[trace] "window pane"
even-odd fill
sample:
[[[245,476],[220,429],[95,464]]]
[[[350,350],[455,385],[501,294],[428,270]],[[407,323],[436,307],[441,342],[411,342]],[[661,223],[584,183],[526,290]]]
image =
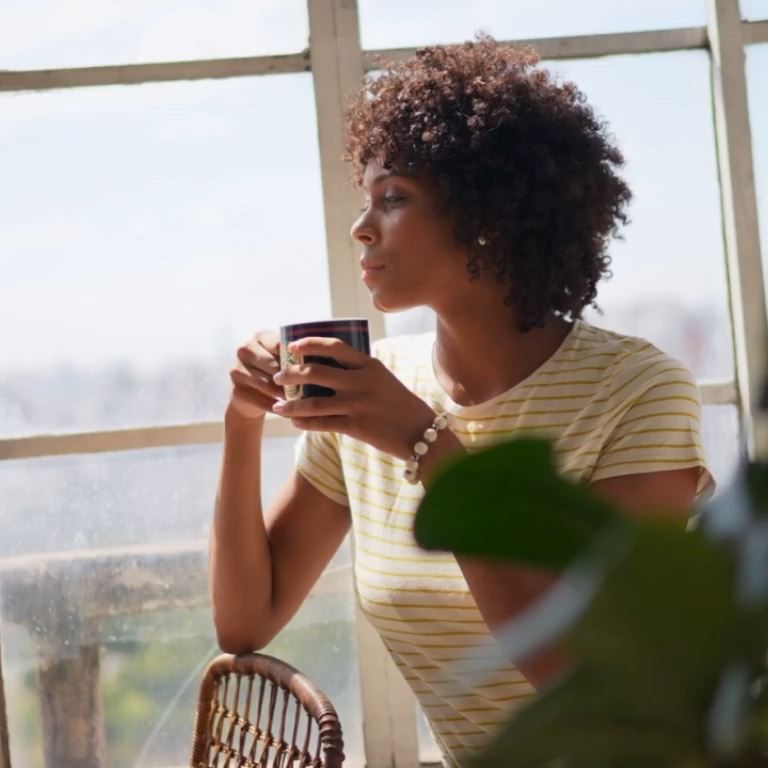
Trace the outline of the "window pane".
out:
[[[101,2],[97,0],[5,0],[0,7],[0,69],[36,69],[260,55],[301,51],[307,44],[308,32],[305,0],[233,0],[223,3],[212,0],[166,0],[162,3],[140,0],[129,3]]]
[[[179,541],[196,542],[206,539],[216,491],[221,452],[219,444],[42,458],[0,462],[0,496],[4,501],[0,514],[3,529],[10,534],[0,539],[0,558],[26,556],[43,553],[140,546],[150,543],[159,546]],[[286,477],[293,461],[294,438],[266,439],[263,457],[263,497],[269,501]]]
[[[718,181],[709,88],[708,58],[704,52],[677,53],[612,57],[591,61],[547,62],[548,67],[577,83],[600,115],[605,118],[626,158],[625,176],[635,195],[629,210],[631,222],[624,232],[625,240],[611,243],[613,277],[599,285],[598,301],[605,314],[588,311],[585,317],[596,325],[645,337],[688,365],[700,379],[727,379],[733,376],[732,349],[728,314]],[[388,335],[431,330],[435,322],[427,310],[420,309],[385,317]]]
[[[768,20],[768,0],[739,0],[742,18],[746,20]]]
[[[438,43],[458,42],[472,38],[477,31],[484,29],[498,39],[517,39],[574,35],[582,35],[702,25],[706,23],[706,8],[703,0],[650,0],[644,3],[615,2],[607,3],[602,0],[586,0],[576,3],[565,0],[543,0],[533,3],[523,0],[476,0],[470,4],[462,0],[423,0],[417,3],[406,0],[391,0],[385,4],[378,0],[359,0],[362,45],[366,49],[406,47]]]
[[[768,79],[768,43],[746,47],[747,80],[753,155],[757,201],[763,263],[763,277],[766,289],[766,301],[768,304],[768,143],[764,139],[768,134],[768,94],[764,85]]]
[[[728,405],[720,406],[710,405],[704,407],[702,411],[702,438],[706,456],[712,473],[717,484],[716,493],[720,493],[732,479],[740,457],[740,442],[738,412],[735,405]]]
[[[229,387],[228,371],[237,345],[258,329],[309,316],[326,317],[330,307],[313,89],[310,75],[282,76],[0,95],[0,161],[4,183],[0,188],[0,225],[2,229],[0,307],[3,358],[0,367],[0,435],[220,418]]]
[[[206,586],[206,544],[221,450],[219,445],[18,461],[0,462],[3,530],[9,531],[0,551],[4,667],[14,765],[41,765],[43,721],[40,705],[70,695],[85,702],[90,672],[103,700],[109,765],[155,767],[188,764],[195,698],[203,664],[216,650]],[[362,735],[349,548],[344,544],[300,612],[265,651],[291,662],[319,683],[339,709],[350,766],[362,766]],[[268,440],[264,457],[265,499],[270,499],[292,463],[293,439]],[[69,734],[75,723],[53,718],[59,733]]]

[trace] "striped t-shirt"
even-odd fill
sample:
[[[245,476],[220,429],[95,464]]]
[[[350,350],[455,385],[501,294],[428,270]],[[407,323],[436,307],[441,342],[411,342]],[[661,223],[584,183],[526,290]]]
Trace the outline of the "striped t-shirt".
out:
[[[518,669],[504,660],[477,608],[453,554],[426,552],[416,545],[412,531],[415,511],[424,489],[403,480],[404,462],[348,436],[334,433],[306,432],[297,449],[297,468],[317,489],[351,510],[355,583],[359,602],[418,698],[448,763],[461,764],[467,752],[480,746],[511,711],[535,693]],[[411,391],[449,416],[449,426],[470,452],[523,433],[547,436],[554,441],[554,455],[562,473],[573,480],[594,481],[616,476],[693,467],[699,467],[699,495],[711,485],[699,434],[700,404],[698,389],[688,369],[643,339],[624,336],[577,321],[555,354],[525,380],[485,403],[464,407],[452,401],[437,382],[432,365],[433,333],[380,340],[372,351]]]

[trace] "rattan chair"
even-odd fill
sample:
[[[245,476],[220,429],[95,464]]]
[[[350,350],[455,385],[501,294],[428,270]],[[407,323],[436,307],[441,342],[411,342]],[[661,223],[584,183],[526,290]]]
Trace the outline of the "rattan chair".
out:
[[[192,768],[300,768],[305,766],[339,768],[344,760],[342,731],[339,719],[331,702],[314,683],[289,664],[265,654],[253,653],[236,656],[225,654],[213,659],[207,667],[200,687],[194,734],[191,764]]]

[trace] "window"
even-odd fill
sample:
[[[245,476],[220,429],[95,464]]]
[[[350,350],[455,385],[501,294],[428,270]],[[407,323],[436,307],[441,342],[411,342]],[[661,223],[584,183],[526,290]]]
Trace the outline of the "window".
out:
[[[359,195],[341,189],[333,173],[321,185],[320,168],[337,161],[340,119],[331,65],[302,73],[312,9],[313,41],[351,83],[358,41],[322,13],[352,14],[356,0],[287,0],[100,3],[95,0],[9,0],[0,10],[0,90],[27,77],[11,71],[114,65],[97,76],[109,84],[150,71],[166,83],[83,87],[83,73],[53,72],[68,87],[37,91],[28,79],[18,92],[0,92],[0,242],[2,345],[0,376],[0,516],[6,536],[0,544],[0,583],[4,681],[14,767],[44,764],[44,731],[64,738],[88,722],[93,739],[104,733],[109,765],[156,767],[186,762],[194,698],[202,667],[216,650],[205,583],[205,551],[220,457],[219,445],[150,445],[163,423],[179,424],[180,443],[192,443],[203,430],[190,422],[221,419],[235,346],[257,329],[300,319],[370,311],[328,265],[326,223],[334,253]],[[370,50],[466,40],[482,29],[502,40],[577,34],[588,49],[594,35],[651,30],[650,34],[618,40],[654,51],[656,30],[696,29],[663,37],[691,50],[550,62],[551,68],[576,81],[608,123],[627,159],[626,175],[635,193],[625,240],[612,245],[614,274],[597,297],[606,314],[588,319],[616,330],[643,335],[688,364],[700,379],[731,380],[734,375],[706,41],[706,0],[635,3],[478,0],[411,3],[358,0],[363,48]],[[349,766],[388,762],[395,748],[376,726],[412,702],[391,690],[360,698],[370,667],[386,662],[355,625],[349,549],[345,543],[292,623],[267,650],[301,667],[323,687],[340,709]],[[757,137],[768,133],[768,103],[761,89],[768,61],[764,24],[750,24],[747,57],[752,132],[764,261],[768,228],[768,154]],[[739,453],[739,415],[726,386],[710,389],[703,415],[703,440],[721,490],[732,473]],[[271,426],[265,442],[264,498],[269,501],[291,465],[294,441]],[[281,75],[236,77],[208,59],[295,54],[266,62]],[[431,330],[435,317],[423,309],[385,317],[388,335]],[[417,713],[418,754],[410,754],[410,737],[397,744],[399,763],[439,759],[422,716]],[[55,445],[75,453],[54,457],[57,448],[31,448],[32,459],[12,458],[20,443],[50,431],[67,433]],[[142,450],[119,451],[119,439],[106,430],[148,426]],[[746,20],[768,19],[765,0],[740,0]],[[109,452],[88,455],[75,432],[93,433]],[[96,702],[103,703],[103,723],[94,721]],[[368,756],[363,745],[362,716],[367,720]],[[313,84],[323,96],[319,122]],[[63,707],[74,695],[83,709]],[[119,67],[152,62],[151,70]],[[192,68],[163,64],[188,60]]]

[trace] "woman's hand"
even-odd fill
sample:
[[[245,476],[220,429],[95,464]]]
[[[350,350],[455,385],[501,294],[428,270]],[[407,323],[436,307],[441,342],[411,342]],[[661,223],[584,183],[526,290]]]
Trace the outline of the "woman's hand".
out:
[[[233,387],[228,408],[246,419],[255,419],[263,416],[265,412],[271,411],[276,400],[285,396],[282,388],[273,383],[272,377],[279,369],[279,336],[271,331],[260,331],[255,334],[250,341],[237,349],[237,361],[229,372]]]
[[[380,361],[361,352],[338,339],[315,337],[308,337],[291,343],[290,348],[297,356],[320,356],[332,358],[342,365],[342,369],[318,363],[307,363],[290,366],[274,377],[274,383],[282,385],[314,384],[335,389],[336,395],[328,397],[317,397],[277,402],[273,407],[274,412],[289,419],[299,429],[310,431],[331,431],[345,434],[365,442],[386,453],[404,459],[410,457],[413,445],[434,417],[432,408],[403,385]]]

